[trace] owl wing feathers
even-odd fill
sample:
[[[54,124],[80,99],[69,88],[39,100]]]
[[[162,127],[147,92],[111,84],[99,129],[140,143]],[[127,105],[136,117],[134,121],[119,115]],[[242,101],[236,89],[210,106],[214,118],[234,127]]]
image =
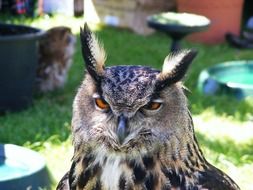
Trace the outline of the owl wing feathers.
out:
[[[58,184],[56,188],[56,190],[70,190],[69,181],[69,172],[67,172],[62,178]]]
[[[199,185],[204,188],[208,189],[223,190],[238,190],[240,189],[236,183],[233,180],[220,170],[213,166],[209,164],[209,169],[208,169],[204,171],[200,172]]]

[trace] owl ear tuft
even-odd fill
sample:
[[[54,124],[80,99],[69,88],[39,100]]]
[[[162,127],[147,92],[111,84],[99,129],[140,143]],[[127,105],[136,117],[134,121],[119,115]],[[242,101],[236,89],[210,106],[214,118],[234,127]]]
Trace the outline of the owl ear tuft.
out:
[[[106,54],[104,50],[103,45],[98,41],[96,37],[90,30],[87,24],[85,23],[83,28],[80,29],[80,33],[82,52],[83,58],[86,64],[86,67],[88,72],[96,82],[99,82],[104,74],[104,66],[106,58]]]
[[[184,76],[188,68],[192,61],[196,56],[197,55],[197,51],[195,50],[182,50],[182,51],[175,53],[172,54],[167,56],[164,61],[163,68],[160,74],[158,75],[157,88],[163,88],[170,85],[175,83],[181,80]]]

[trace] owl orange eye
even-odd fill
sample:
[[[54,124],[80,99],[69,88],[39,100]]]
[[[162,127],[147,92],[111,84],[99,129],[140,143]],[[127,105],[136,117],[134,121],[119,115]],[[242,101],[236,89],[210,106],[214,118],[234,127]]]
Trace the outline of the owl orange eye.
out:
[[[109,109],[109,105],[106,101],[101,98],[95,98],[95,102],[98,107],[103,110],[105,110]]]
[[[157,110],[161,107],[162,103],[158,102],[152,102],[148,103],[148,104],[144,106],[144,109],[150,110],[154,110],[152,111]]]

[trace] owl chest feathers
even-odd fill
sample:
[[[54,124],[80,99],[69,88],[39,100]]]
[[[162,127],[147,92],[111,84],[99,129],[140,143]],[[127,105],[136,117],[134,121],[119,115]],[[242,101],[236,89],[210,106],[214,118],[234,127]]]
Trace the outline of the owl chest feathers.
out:
[[[167,190],[182,189],[191,189],[196,179],[197,173],[193,173],[186,176],[183,173],[183,169],[174,169],[177,168],[184,168],[180,166],[181,163],[176,161],[167,166],[167,160],[163,160],[163,157],[158,155],[160,153],[148,154],[130,155],[112,152],[111,154],[102,148],[98,148],[97,150],[88,152],[84,156],[73,158],[77,160],[73,162],[72,169],[70,172],[70,186],[72,189],[85,190],[95,189],[106,190]],[[71,181],[72,178],[76,180]]]

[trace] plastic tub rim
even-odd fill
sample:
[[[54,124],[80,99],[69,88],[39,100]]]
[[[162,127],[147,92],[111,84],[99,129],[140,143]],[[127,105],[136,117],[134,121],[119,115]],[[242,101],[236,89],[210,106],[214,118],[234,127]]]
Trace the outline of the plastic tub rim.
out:
[[[253,90],[253,85],[243,84],[230,82],[226,82],[218,80],[217,78],[212,75],[213,70],[217,69],[218,68],[224,68],[232,65],[236,65],[240,64],[242,65],[246,65],[250,63],[253,65],[253,61],[251,60],[237,60],[235,61],[227,61],[213,66],[209,67],[206,69],[202,71],[201,70],[201,75],[204,75],[210,78],[218,83],[222,85],[224,85],[230,88],[237,89],[249,90]]]
[[[26,164],[30,167],[28,172],[27,172],[23,175],[20,176],[7,178],[3,180],[0,179],[0,182],[2,182],[19,179],[32,175],[42,170],[46,167],[46,163],[44,158],[38,153],[34,151],[27,148],[12,144],[0,144],[0,147],[4,149],[5,153],[4,155],[7,158],[11,158],[12,160],[14,156],[18,153],[22,152],[22,154],[19,154],[19,161],[21,161]],[[0,156],[4,156],[3,155],[0,155]],[[31,164],[32,162],[32,166]]]
[[[37,39],[44,35],[45,35],[45,31],[41,29],[30,26],[17,24],[13,24],[1,23],[0,21],[0,26],[3,25],[13,27],[21,28],[25,28],[34,30],[34,32],[25,34],[10,35],[6,35],[2,36],[0,34],[0,42],[7,41],[11,41],[24,40],[22,39],[26,40],[30,40]]]

